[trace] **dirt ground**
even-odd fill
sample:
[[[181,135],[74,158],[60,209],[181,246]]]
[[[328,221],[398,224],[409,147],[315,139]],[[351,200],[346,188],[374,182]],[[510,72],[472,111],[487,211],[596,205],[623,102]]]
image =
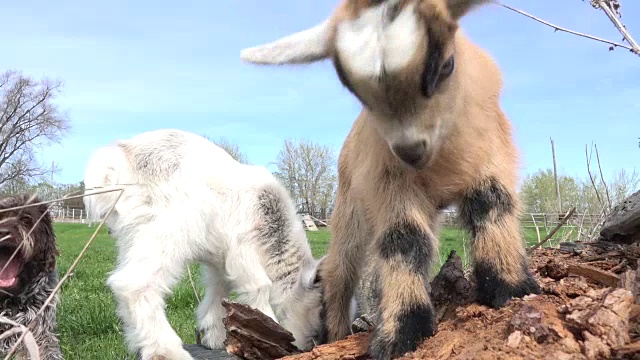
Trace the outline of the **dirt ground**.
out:
[[[530,268],[543,290],[542,294],[513,300],[504,308],[497,310],[471,303],[459,307],[441,319],[436,335],[423,343],[416,352],[407,355],[401,359],[493,359],[553,359],[557,360],[590,359],[640,359],[640,288],[640,277],[636,278],[640,253],[640,246],[625,246],[609,243],[599,242],[574,246],[567,245],[560,249],[543,248],[535,250],[530,256]]]
[[[636,277],[640,255],[640,245],[625,245],[603,242],[561,244],[561,248],[543,248],[535,250],[530,254],[530,268],[543,290],[542,294],[512,300],[503,308],[496,310],[473,303],[474,286],[463,273],[460,258],[452,255],[432,283],[432,296],[438,312],[439,323],[436,335],[426,340],[415,352],[406,354],[400,359],[454,359],[458,360],[543,359],[565,360],[582,359],[640,359],[640,276]],[[293,359],[367,359],[366,348],[369,333],[358,333],[336,343],[320,346],[309,352],[287,357]]]

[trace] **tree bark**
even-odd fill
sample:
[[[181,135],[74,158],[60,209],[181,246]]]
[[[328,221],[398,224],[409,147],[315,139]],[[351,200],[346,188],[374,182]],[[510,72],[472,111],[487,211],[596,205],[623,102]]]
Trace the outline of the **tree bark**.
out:
[[[227,331],[227,336],[225,343],[227,352],[244,359],[254,360],[263,359],[274,359],[301,352],[298,348],[291,343],[296,340],[291,333],[266,315],[261,312],[246,305],[235,302],[230,302],[225,299],[222,303],[226,310],[227,316],[224,320],[224,324]]]
[[[625,243],[631,243],[640,239],[640,189],[615,206],[607,219],[603,224],[600,233],[601,237],[609,241],[613,241]]]

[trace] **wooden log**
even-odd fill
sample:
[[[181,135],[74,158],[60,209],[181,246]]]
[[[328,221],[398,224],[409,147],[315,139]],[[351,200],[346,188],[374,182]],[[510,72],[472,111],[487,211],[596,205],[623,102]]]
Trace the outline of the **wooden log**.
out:
[[[457,254],[455,250],[452,250],[449,255],[446,261],[432,281],[430,292],[431,300],[436,310],[436,317],[437,321],[453,316],[457,307],[464,304],[472,302],[475,297],[474,285],[465,277],[462,260]]]
[[[241,303],[233,302],[223,299],[222,304],[226,310],[227,316],[223,321],[227,332],[227,336],[224,342],[228,353],[235,355],[243,359],[254,360],[268,360],[275,359],[301,352],[298,348],[292,344],[295,339],[291,333],[269,317],[256,309],[250,307]]]
[[[611,287],[618,287],[620,283],[620,278],[616,275],[607,271],[602,270],[594,267],[578,264],[569,264],[568,269],[569,273],[585,277],[603,285]]]
[[[340,359],[359,360],[363,360],[368,358],[369,332],[363,332],[349,336],[342,340],[327,344],[317,346],[310,351],[309,352],[286,356],[281,360],[302,360],[323,359],[342,360]]]
[[[609,241],[613,241],[625,243],[631,243],[640,239],[640,190],[634,193],[618,204],[612,209],[611,213],[604,223],[600,231],[601,237]]]

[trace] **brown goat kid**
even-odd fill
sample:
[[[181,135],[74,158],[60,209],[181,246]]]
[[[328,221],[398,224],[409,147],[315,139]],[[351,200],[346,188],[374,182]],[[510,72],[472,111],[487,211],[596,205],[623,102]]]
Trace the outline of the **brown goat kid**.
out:
[[[434,334],[436,328],[434,312],[428,293],[429,272],[437,253],[439,212],[449,205],[457,205],[461,222],[472,235],[471,248],[479,303],[501,308],[510,298],[541,292],[528,270],[519,224],[520,203],[516,192],[518,157],[512,138],[512,127],[498,104],[502,83],[499,68],[483,50],[469,40],[459,28],[458,20],[475,6],[490,1],[456,0],[344,0],[327,20],[312,28],[267,44],[243,50],[241,59],[258,64],[283,64],[308,63],[331,58],[341,83],[364,105],[340,152],[338,194],[332,219],[333,238],[321,273],[324,278],[327,342],[335,341],[349,334],[349,302],[365,265],[375,266],[375,327],[369,353],[376,359],[394,358],[416,348],[421,340]],[[364,264],[366,251],[374,263]]]

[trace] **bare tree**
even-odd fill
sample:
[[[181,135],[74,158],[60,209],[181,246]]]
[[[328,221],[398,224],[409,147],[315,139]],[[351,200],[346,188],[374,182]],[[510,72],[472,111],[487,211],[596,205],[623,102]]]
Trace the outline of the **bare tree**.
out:
[[[240,151],[239,146],[235,143],[228,139],[224,137],[220,137],[214,140],[209,137],[205,135],[203,136],[217,145],[222,148],[227,152],[237,161],[244,164],[248,164],[248,160],[247,155]]]
[[[278,170],[276,174],[287,188],[298,205],[299,210],[316,217],[325,218],[332,207],[337,186],[336,159],[334,151],[329,147],[314,143],[308,140],[295,141],[288,139],[279,153],[276,162]]]
[[[27,182],[51,170],[38,165],[35,159],[35,150],[39,147],[52,142],[58,142],[69,128],[69,122],[65,114],[61,113],[53,102],[62,85],[61,81],[51,81],[47,79],[36,81],[16,71],[8,71],[0,75],[0,187],[9,181],[20,179]]]
[[[33,186],[24,176],[18,176],[5,182],[0,188],[0,196],[8,196],[28,192],[32,190]]]

